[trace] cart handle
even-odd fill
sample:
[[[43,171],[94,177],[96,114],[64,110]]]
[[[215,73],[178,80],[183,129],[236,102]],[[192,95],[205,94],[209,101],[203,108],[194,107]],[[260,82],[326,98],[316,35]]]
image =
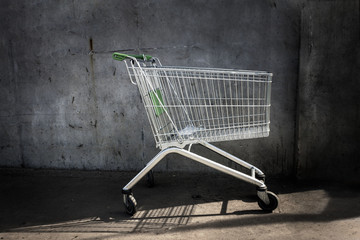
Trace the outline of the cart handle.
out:
[[[152,56],[148,55],[140,55],[124,54],[116,52],[114,52],[112,56],[114,60],[122,61],[127,58],[133,59],[134,58],[140,60],[150,61],[152,58]]]

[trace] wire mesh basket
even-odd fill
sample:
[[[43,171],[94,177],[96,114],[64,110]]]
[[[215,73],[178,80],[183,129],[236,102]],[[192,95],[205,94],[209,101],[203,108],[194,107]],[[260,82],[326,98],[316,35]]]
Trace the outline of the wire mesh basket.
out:
[[[271,73],[256,71],[244,71],[223,69],[143,66],[128,65],[129,72],[138,86],[150,121],[157,146],[162,149],[173,145],[190,143],[199,140],[212,142],[263,137],[269,136],[270,110]]]

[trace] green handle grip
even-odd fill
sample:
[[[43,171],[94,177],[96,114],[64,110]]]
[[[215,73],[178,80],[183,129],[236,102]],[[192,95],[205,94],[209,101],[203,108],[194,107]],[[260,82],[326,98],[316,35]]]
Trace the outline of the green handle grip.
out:
[[[114,60],[122,61],[127,58],[130,57],[131,57],[135,58],[139,60],[143,60],[150,61],[152,58],[152,56],[148,55],[140,55],[124,54],[116,52],[114,52],[112,56]]]

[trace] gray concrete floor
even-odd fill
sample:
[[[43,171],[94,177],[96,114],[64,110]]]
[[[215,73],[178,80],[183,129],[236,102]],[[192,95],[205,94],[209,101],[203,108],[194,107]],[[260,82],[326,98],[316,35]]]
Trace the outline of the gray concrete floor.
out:
[[[132,217],[126,216],[122,203],[121,189],[136,173],[39,170],[0,169],[0,239],[171,239],[355,239],[360,239],[360,187],[355,185],[337,185],[315,181],[306,183],[294,183],[287,180],[267,179],[269,189],[277,193],[280,199],[280,206],[274,213],[268,214],[262,212],[257,205],[254,187],[224,174],[159,173],[155,172],[156,187],[148,188],[143,180],[134,189],[134,194],[138,202],[138,212]]]

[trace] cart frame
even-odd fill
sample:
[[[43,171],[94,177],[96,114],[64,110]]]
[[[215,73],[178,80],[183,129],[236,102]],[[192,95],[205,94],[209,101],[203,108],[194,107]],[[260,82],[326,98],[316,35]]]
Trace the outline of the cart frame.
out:
[[[134,215],[137,203],[133,195],[132,189],[145,175],[151,181],[150,185],[154,185],[152,169],[167,155],[173,153],[181,155],[212,168],[256,186],[259,206],[265,211],[271,212],[278,207],[278,197],[273,193],[267,190],[265,183],[265,175],[261,170],[249,163],[209,143],[218,141],[265,137],[269,135],[270,113],[270,87],[272,74],[261,71],[230,70],[232,74],[242,74],[254,76],[248,82],[258,82],[258,86],[266,86],[266,90],[255,90],[255,83],[251,87],[253,94],[249,93],[249,83],[247,83],[247,92],[239,94],[236,88],[236,96],[247,95],[247,106],[239,97],[235,99],[238,105],[233,104],[233,99],[213,95],[215,103],[202,105],[184,105],[185,101],[199,101],[200,98],[184,97],[182,91],[183,86],[175,87],[173,83],[168,84],[170,91],[166,91],[161,88],[156,88],[155,84],[160,85],[157,69],[161,72],[171,69],[176,72],[176,81],[180,79],[176,71],[196,72],[195,76],[184,74],[180,76],[188,81],[193,78],[203,80],[207,77],[216,81],[216,76],[207,73],[221,74],[228,73],[229,69],[192,68],[174,67],[163,67],[159,59],[146,55],[130,55],[118,53],[114,53],[112,58],[125,62],[130,79],[133,84],[138,86],[141,95],[157,146],[161,151],[147,163],[145,167],[122,189],[123,199],[127,214]],[[202,125],[208,124],[198,117],[204,110],[199,107],[225,111],[221,107],[227,110],[226,116],[230,115],[227,109],[232,109],[234,105],[240,109],[237,113],[247,114],[247,119],[241,116],[236,119],[228,119],[229,125],[225,120],[221,123],[211,125],[208,116],[209,126],[217,130],[211,132]],[[191,148],[193,144],[199,144],[249,170],[248,174],[242,172],[223,165],[192,152]],[[165,93],[164,98],[171,93],[173,99],[171,105],[162,97],[161,90]],[[224,106],[216,104],[216,100],[227,102]],[[266,76],[266,81],[258,78],[254,80],[257,75]],[[224,82],[224,87],[218,84],[221,92],[227,89]],[[177,111],[181,111],[184,115],[172,117],[175,113],[179,115]],[[169,76],[165,71],[164,79],[169,82]],[[197,127],[191,117],[197,118]],[[253,100],[253,105],[249,104],[250,95]],[[229,81],[236,81],[236,79],[229,78]],[[171,125],[164,131],[165,126]],[[198,111],[197,115],[191,112]],[[186,134],[181,128],[186,129]],[[195,95],[201,94],[196,91]],[[201,74],[205,74],[203,79]],[[215,94],[215,86],[213,91]]]

